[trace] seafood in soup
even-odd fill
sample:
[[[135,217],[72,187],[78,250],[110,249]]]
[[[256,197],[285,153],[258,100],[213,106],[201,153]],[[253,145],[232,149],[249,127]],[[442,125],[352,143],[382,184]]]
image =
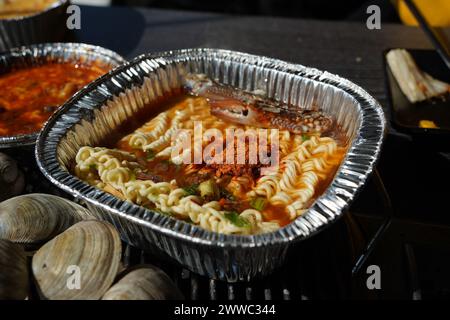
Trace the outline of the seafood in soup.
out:
[[[97,146],[84,146],[78,151],[74,171],[79,178],[117,197],[145,207],[161,214],[170,216],[215,232],[230,234],[253,234],[271,232],[289,223],[304,213],[321,194],[332,180],[345,154],[348,140],[336,125],[333,118],[319,110],[304,110],[281,106],[277,102],[227,86],[221,85],[201,76],[187,75],[186,93],[167,99],[155,115],[142,125],[114,141],[107,141]]]
[[[331,129],[333,122],[332,118],[316,110],[289,110],[286,106],[281,104],[238,89],[233,89],[228,86],[217,83],[201,75],[188,75],[186,82],[186,86],[192,95],[203,97],[207,99],[211,110],[211,114],[228,121],[238,123],[245,125],[257,125],[258,127],[284,129],[296,134],[311,133],[324,133]]]

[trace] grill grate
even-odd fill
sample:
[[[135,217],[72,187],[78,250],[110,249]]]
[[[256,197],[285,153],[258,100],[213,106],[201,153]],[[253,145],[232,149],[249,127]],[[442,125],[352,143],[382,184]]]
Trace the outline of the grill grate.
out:
[[[173,280],[188,300],[287,300],[303,300],[327,298],[348,298],[350,294],[352,264],[356,257],[351,252],[352,244],[346,241],[350,238],[342,234],[348,234],[348,225],[344,220],[340,220],[326,232],[315,236],[304,244],[300,244],[288,258],[288,263],[268,277],[248,282],[229,283],[204,277],[191,272],[154,253],[148,253],[126,244],[122,260],[125,268],[139,264],[152,264],[164,270]]]
[[[209,300],[213,301],[220,300],[226,300],[230,301],[237,300],[290,300],[294,297],[304,300],[308,299],[307,295],[302,294],[300,284],[288,286],[287,278],[280,275],[284,272],[280,270],[268,278],[253,282],[245,283],[228,283],[200,276],[185,269],[169,263],[163,265],[156,256],[149,255],[144,252],[130,246],[126,244],[124,256],[124,266],[128,267],[138,264],[151,264],[156,265],[162,269],[173,279],[175,283],[183,293],[186,299],[193,300]],[[132,255],[139,255],[138,261],[132,259]]]

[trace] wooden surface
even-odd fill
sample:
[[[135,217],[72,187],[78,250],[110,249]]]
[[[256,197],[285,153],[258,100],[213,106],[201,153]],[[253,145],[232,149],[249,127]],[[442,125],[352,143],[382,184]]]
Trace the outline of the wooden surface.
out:
[[[143,53],[182,48],[201,47],[224,48],[272,57],[313,67],[335,73],[351,80],[363,87],[382,104],[388,116],[382,55],[384,50],[395,47],[412,48],[431,48],[431,44],[419,28],[390,24],[382,24],[381,30],[367,30],[364,20],[359,23],[260,17],[232,16],[205,13],[121,7],[104,8],[82,7],[82,29],[75,34],[78,41],[101,45],[117,51],[129,59]],[[450,28],[445,32],[450,39]]]

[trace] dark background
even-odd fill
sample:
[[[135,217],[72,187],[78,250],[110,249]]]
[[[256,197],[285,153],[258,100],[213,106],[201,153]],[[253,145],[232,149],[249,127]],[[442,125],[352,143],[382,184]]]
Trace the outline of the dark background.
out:
[[[367,7],[374,4],[380,6],[382,14],[382,22],[399,22],[398,16],[390,0],[372,0],[368,1],[362,0],[272,0],[223,0],[219,1],[205,0],[113,0],[113,5],[149,6],[155,8],[159,8],[183,10],[203,11],[232,14],[259,15],[298,18],[305,18],[335,20],[360,21],[363,17],[367,18],[366,9]]]

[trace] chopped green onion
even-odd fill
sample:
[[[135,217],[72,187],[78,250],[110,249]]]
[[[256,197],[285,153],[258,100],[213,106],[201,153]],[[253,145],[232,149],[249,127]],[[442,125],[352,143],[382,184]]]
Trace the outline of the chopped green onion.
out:
[[[262,211],[265,207],[267,202],[266,198],[260,197],[255,197],[257,198],[253,198],[250,202],[250,206],[255,209],[259,211]]]
[[[224,215],[226,219],[230,221],[233,224],[238,227],[249,227],[250,225],[249,221],[243,217],[242,217],[236,212],[226,212]]]
[[[219,189],[216,183],[213,179],[208,179],[210,180],[204,181],[199,185],[198,190],[199,190],[202,197],[206,197],[212,199],[217,199],[221,196],[220,195]]]
[[[302,140],[303,142],[306,141],[310,139],[310,136],[309,136],[305,134],[302,135]]]
[[[152,159],[156,156],[156,153],[151,149],[150,149],[146,151],[146,156],[147,160],[151,160]]]
[[[197,195],[198,193],[198,186],[200,185],[196,184],[192,184],[192,185],[185,187],[182,189],[186,192],[186,196],[193,195]]]

